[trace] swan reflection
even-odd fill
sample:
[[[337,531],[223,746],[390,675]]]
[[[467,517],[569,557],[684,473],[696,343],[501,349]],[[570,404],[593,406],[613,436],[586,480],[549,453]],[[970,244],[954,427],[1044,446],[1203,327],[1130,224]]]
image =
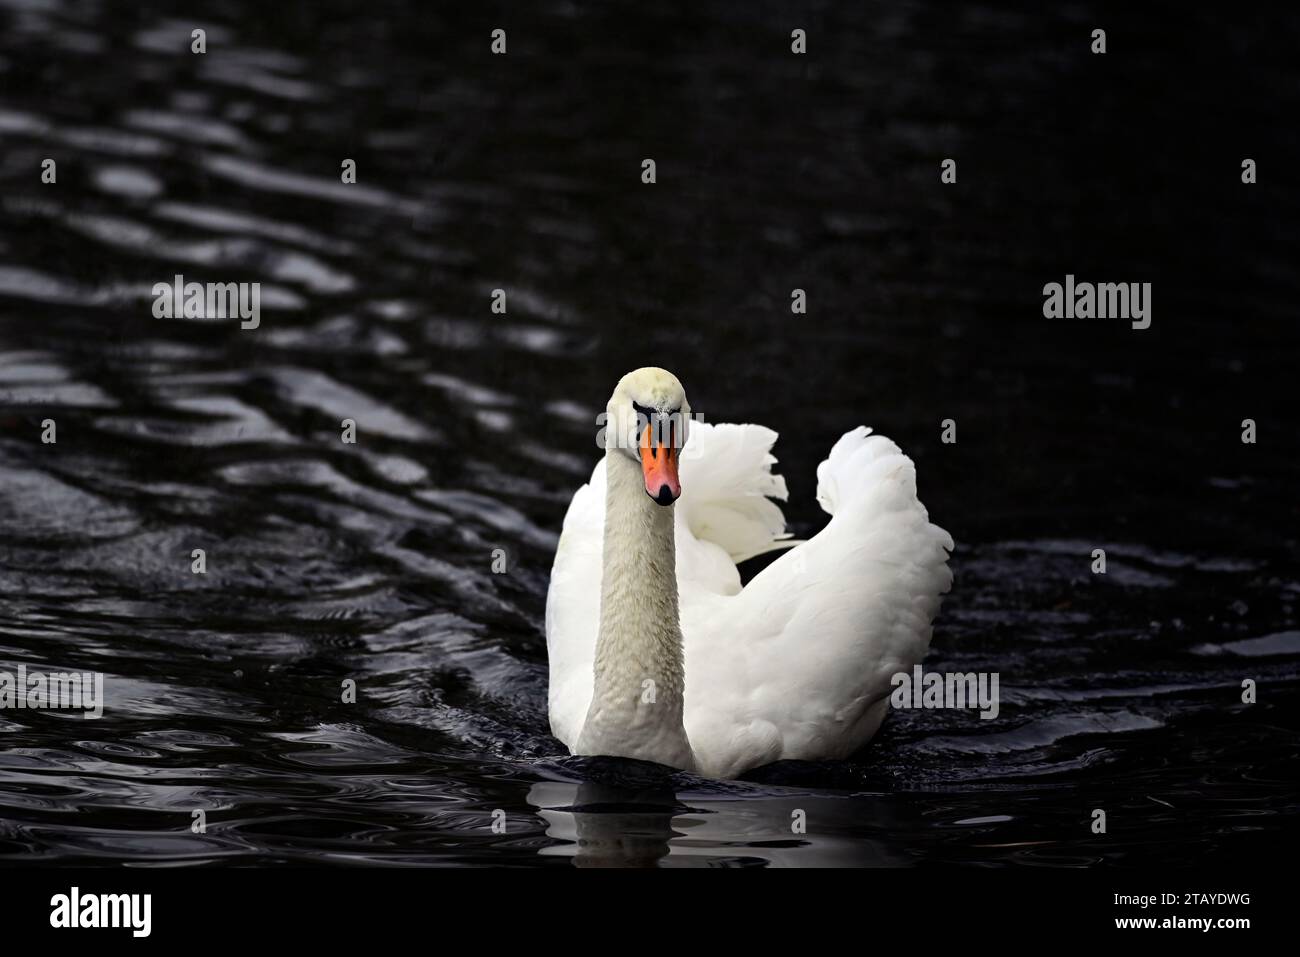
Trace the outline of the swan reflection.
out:
[[[527,799],[546,822],[546,835],[557,842],[539,850],[541,855],[570,857],[576,867],[739,866],[825,867],[905,866],[909,861],[877,840],[862,838],[863,823],[878,823],[886,830],[893,815],[883,799],[852,796],[832,797],[793,793],[776,796],[766,788],[752,792],[711,794],[701,790],[674,789],[667,774],[663,784],[641,783],[630,785],[600,781],[541,781],[531,787]]]

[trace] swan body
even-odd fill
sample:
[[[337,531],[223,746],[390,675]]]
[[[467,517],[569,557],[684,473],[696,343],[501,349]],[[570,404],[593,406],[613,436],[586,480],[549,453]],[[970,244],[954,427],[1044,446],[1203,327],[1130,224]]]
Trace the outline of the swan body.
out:
[[[690,416],[685,394],[675,376],[649,367],[624,376],[607,404],[606,455],[571,501],[555,556],[547,602],[546,627],[550,669],[549,708],[552,733],[575,753],[637,758],[726,779],[779,759],[843,759],[867,743],[884,719],[894,674],[909,671],[925,655],[941,596],[952,583],[946,558],[954,545],[949,534],[931,523],[916,494],[914,465],[893,442],[861,426],[842,436],[818,468],[818,501],[831,518],[825,528],[806,542],[787,542],[784,515],[774,500],[788,497],[783,479],[772,472],[775,432],[759,425],[689,423],[689,430],[664,432],[685,445],[657,448],[639,413]],[[789,549],[742,588],[737,563],[767,551]]]

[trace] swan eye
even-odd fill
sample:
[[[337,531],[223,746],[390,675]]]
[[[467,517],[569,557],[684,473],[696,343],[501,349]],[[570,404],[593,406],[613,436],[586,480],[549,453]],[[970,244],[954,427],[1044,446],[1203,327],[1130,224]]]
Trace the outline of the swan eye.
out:
[[[647,407],[633,401],[632,404],[634,410],[637,414],[642,416],[648,421],[652,421],[657,417],[676,417],[680,418],[684,417],[681,412],[680,408],[667,410],[659,410],[651,407]]]
[[[671,450],[679,451],[686,444],[689,413],[682,413],[680,409],[661,411],[632,401],[633,408],[638,418],[638,429],[637,446],[642,447],[641,436],[647,426],[654,429],[653,440],[648,443],[652,459],[657,459],[658,447],[667,447]]]

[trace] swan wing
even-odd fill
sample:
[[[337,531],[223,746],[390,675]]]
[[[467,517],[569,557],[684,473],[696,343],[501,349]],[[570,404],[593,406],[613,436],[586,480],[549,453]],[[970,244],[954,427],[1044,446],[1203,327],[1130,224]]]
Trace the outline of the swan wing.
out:
[[[908,670],[925,655],[941,596],[952,583],[947,561],[953,542],[948,533],[932,524],[917,497],[914,464],[893,442],[861,426],[843,436],[818,468],[818,501],[832,517],[825,528],[769,565],[738,593],[722,596],[691,582],[683,591],[683,628],[686,645],[686,722],[688,734],[705,773],[727,778],[772,760],[843,758],[869,740],[884,716],[893,673]],[[687,541],[688,552],[699,546]]]
[[[677,527],[684,522],[693,540],[717,546],[734,564],[786,545],[785,517],[773,499],[786,500],[788,494],[784,478],[771,472],[776,460],[771,451],[778,434],[769,428],[752,424],[712,424],[693,422],[681,458],[682,495],[677,505]]]

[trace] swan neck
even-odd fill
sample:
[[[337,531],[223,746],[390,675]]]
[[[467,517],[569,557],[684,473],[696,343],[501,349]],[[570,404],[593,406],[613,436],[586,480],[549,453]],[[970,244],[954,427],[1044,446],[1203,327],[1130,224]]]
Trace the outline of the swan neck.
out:
[[[599,631],[595,654],[593,698],[582,735],[585,753],[619,754],[667,763],[692,761],[683,726],[684,669],[675,564],[674,506],[659,506],[646,494],[640,465],[620,450],[607,451],[607,484]],[[667,755],[665,749],[683,753]]]
[[[597,652],[598,671],[603,655],[607,667],[632,667],[666,672],[662,677],[647,673],[643,676],[670,686],[681,673],[682,650],[675,565],[674,507],[657,505],[644,491],[644,481],[638,463],[618,451],[607,453],[607,494],[601,594],[601,616]]]

